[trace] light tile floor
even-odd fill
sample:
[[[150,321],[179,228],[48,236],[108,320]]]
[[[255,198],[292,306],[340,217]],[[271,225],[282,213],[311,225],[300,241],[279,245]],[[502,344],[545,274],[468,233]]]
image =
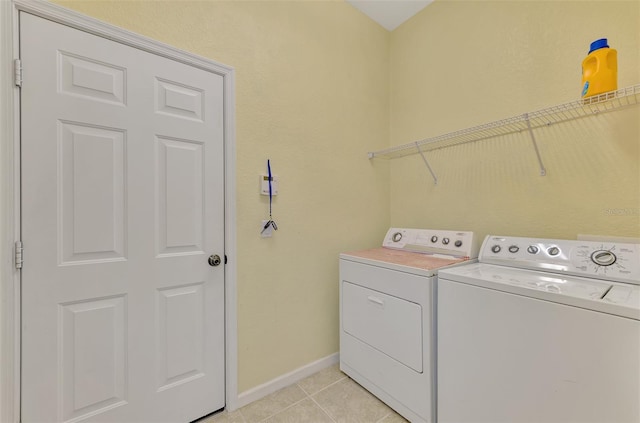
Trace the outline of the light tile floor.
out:
[[[334,365],[319,372],[295,384],[280,390],[231,413],[223,411],[200,420],[197,423],[311,423],[403,423],[407,421],[339,370],[338,365]]]

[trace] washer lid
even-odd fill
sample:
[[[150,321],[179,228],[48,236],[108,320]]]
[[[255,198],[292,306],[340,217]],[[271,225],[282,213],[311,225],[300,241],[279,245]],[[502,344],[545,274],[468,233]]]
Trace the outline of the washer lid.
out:
[[[604,297],[603,300],[608,303],[616,304],[629,307],[635,307],[640,309],[640,287],[632,285],[614,285]]]
[[[539,271],[512,268],[484,263],[471,263],[448,269],[444,269],[439,272],[439,278],[530,297],[553,302],[565,304],[640,320],[640,287],[636,286],[557,274]]]
[[[486,264],[477,263],[473,265],[461,266],[446,274],[454,273],[465,277],[463,281],[471,283],[470,278],[476,279],[492,284],[505,284],[516,287],[585,299],[601,299],[611,287],[611,284],[582,278],[568,278],[564,275],[516,269]],[[441,275],[447,271],[442,269]],[[490,285],[499,289],[501,287]]]

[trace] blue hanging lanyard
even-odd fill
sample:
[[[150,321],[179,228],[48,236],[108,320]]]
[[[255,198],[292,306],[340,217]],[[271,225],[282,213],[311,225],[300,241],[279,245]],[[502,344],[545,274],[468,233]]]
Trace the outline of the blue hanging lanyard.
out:
[[[272,183],[273,178],[270,165],[270,161],[269,158],[267,162],[268,170],[268,174],[269,196],[269,219],[262,229],[261,233],[263,233],[271,226],[275,230],[279,229],[278,228],[275,222],[272,218],[272,200],[273,196]]]
[[[269,217],[272,222],[272,176],[269,158],[267,163],[268,169],[268,175],[269,195]]]

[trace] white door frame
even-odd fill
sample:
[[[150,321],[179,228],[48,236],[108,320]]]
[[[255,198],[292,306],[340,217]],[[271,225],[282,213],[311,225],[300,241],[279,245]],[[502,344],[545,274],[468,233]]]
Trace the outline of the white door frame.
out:
[[[0,382],[0,421],[16,423],[20,421],[20,271],[15,268],[14,243],[20,240],[20,93],[14,79],[14,59],[19,58],[18,12],[24,11],[101,37],[221,75],[224,80],[224,109],[225,193],[225,253],[229,260],[225,268],[225,382],[226,406],[230,411],[238,407],[237,378],[237,295],[236,280],[235,135],[235,94],[234,69],[229,67],[77,13],[42,0],[20,0],[0,1]],[[24,265],[29,263],[28,245]]]

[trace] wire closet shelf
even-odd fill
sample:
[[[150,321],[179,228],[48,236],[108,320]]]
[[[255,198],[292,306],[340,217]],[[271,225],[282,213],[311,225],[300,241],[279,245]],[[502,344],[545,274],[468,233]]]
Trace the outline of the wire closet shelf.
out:
[[[472,127],[441,135],[381,150],[367,153],[370,159],[377,158],[391,159],[477,141],[523,131],[529,131],[533,129],[607,112],[634,105],[640,104],[640,84],[578,100],[563,104],[549,107],[536,111]]]

